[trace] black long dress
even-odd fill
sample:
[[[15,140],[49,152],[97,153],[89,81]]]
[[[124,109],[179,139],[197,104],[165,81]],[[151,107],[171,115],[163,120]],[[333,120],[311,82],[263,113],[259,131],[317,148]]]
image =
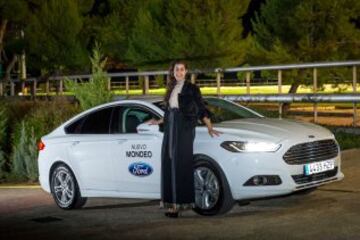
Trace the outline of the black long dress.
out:
[[[205,106],[199,87],[189,82],[185,81],[181,91],[178,96],[179,108],[171,108],[166,103],[164,119],[164,132],[161,155],[161,199],[160,206],[168,208],[183,209],[191,208],[195,207],[195,194],[193,168],[193,145],[195,137],[195,129],[197,122],[205,117],[210,117],[211,113]]]
[[[193,168],[193,144],[195,136],[195,127],[191,127],[187,124],[182,112],[177,108],[168,108],[168,114],[167,123],[164,124],[164,134],[162,146],[162,165],[161,172],[162,176],[161,183],[161,207],[169,208],[182,209],[193,208],[195,199]]]

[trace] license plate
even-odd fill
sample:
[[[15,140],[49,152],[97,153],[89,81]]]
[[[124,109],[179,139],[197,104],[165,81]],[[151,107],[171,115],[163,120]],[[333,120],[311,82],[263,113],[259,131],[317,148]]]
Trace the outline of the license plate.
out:
[[[335,168],[335,161],[333,160],[329,160],[325,161],[319,162],[308,164],[304,165],[305,175],[310,175],[318,173],[327,171],[332,170]]]

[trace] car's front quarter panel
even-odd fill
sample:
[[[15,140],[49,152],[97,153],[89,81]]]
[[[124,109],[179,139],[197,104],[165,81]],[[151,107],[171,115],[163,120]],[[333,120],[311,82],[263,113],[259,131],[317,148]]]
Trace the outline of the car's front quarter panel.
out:
[[[284,194],[286,191],[290,193],[294,185],[289,187],[285,191],[282,187],[281,191],[272,189],[273,187],[269,186],[263,187],[244,187],[243,184],[250,178],[255,175],[267,174],[276,175],[283,175],[286,165],[284,161],[281,161],[282,157],[278,152],[263,152],[249,153],[231,152],[221,147],[220,145],[223,140],[215,141],[203,141],[199,140],[196,145],[194,150],[194,154],[203,154],[215,160],[221,168],[226,178],[232,193],[233,198],[237,200],[246,199],[277,194]],[[239,139],[232,138],[231,141],[235,141]],[[224,139],[229,140],[224,135]]]
[[[326,182],[320,181],[315,181],[310,184],[297,184],[292,177],[292,175],[299,175],[304,173],[304,164],[293,165],[286,163],[283,157],[290,147],[298,144],[315,141],[334,139],[334,136],[328,131],[321,130],[313,132],[315,136],[310,136],[298,133],[291,136],[276,143],[281,144],[281,148],[274,152],[231,152],[220,146],[221,142],[226,141],[241,141],[254,140],[251,136],[251,134],[245,135],[231,134],[227,131],[218,137],[209,137],[207,131],[198,129],[196,136],[194,150],[194,154],[203,154],[215,160],[224,172],[232,193],[234,199],[238,200],[245,199],[250,199],[287,194],[298,190],[310,187],[318,186]],[[277,185],[255,186],[243,186],[252,177],[258,175],[277,175],[281,180],[281,184]],[[338,153],[336,157],[332,158],[335,162],[335,166],[338,170],[336,175],[332,177],[330,181],[342,180],[343,176],[341,169],[340,150],[338,147]],[[266,142],[269,138],[263,140]]]

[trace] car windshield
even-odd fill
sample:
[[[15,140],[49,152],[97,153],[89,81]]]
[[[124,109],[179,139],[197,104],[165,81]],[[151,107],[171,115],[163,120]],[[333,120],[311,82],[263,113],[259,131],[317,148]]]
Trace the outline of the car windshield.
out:
[[[262,116],[254,111],[241,106],[230,101],[225,100],[220,98],[209,97],[207,98],[203,98],[207,109],[210,111],[210,118],[213,123],[220,123],[220,122],[246,118],[261,118]],[[163,101],[157,101],[159,102],[154,102],[154,106],[155,105],[165,111]]]

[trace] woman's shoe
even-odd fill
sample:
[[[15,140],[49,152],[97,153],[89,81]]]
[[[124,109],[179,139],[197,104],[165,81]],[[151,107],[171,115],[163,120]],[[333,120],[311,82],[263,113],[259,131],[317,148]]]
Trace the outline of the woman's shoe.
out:
[[[177,212],[165,212],[165,216],[172,218],[177,218],[179,215],[179,213]]]

